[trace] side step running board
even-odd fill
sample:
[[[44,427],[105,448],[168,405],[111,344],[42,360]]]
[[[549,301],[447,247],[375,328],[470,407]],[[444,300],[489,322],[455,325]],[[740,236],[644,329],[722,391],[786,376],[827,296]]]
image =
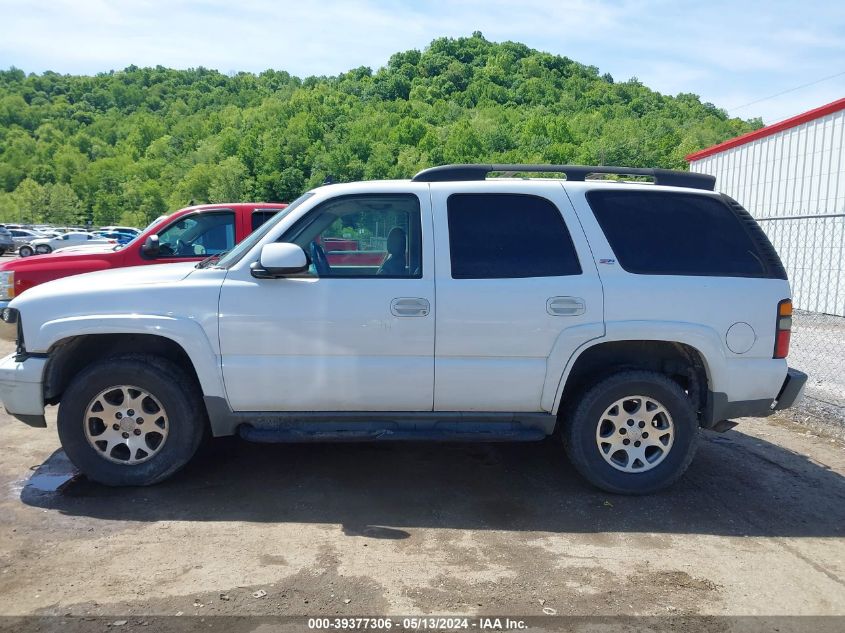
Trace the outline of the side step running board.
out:
[[[433,428],[425,429],[369,429],[361,430],[331,429],[324,430],[296,428],[258,428],[248,424],[243,424],[238,427],[240,437],[250,442],[269,443],[348,442],[387,441],[500,442],[516,442],[539,441],[547,436],[541,429],[529,428],[513,428],[466,431]]]

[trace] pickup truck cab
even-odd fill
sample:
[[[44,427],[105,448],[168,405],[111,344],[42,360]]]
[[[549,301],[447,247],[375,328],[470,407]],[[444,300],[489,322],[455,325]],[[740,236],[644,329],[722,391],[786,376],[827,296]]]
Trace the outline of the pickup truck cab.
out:
[[[807,376],[786,366],[791,316],[790,287],[776,251],[752,218],[735,201],[713,192],[713,177],[654,169],[533,165],[459,165],[428,169],[409,180],[328,185],[309,191],[226,254],[203,261],[101,272],[42,285],[14,299],[1,317],[17,331],[17,352],[0,361],[0,396],[8,412],[32,426],[45,426],[44,404],[58,404],[58,434],[68,456],[89,478],[110,485],[142,485],[162,481],[189,461],[207,432],[264,442],[363,440],[529,441],[558,436],[576,469],[598,488],[619,493],[646,493],[668,486],[684,472],[693,457],[699,428],[726,430],[734,417],[765,416],[795,403]],[[567,179],[487,178],[492,172],[562,172]],[[654,183],[586,179],[604,173],[652,177]]]
[[[111,244],[103,237],[102,248],[87,247],[72,251],[66,251],[5,261],[0,266],[0,309],[8,305],[10,300],[33,287],[48,281],[79,274],[115,268],[202,260],[208,256],[229,250],[264,222],[287,205],[280,203],[237,203],[233,204],[210,204],[188,207],[155,221],[137,237],[126,245]],[[51,250],[59,248],[63,243],[58,239],[51,244]],[[68,247],[78,243],[67,241]]]

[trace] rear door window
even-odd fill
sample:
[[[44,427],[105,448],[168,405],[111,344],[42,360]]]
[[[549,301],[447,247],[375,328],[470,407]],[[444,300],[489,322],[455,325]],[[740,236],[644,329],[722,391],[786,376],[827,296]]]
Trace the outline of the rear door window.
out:
[[[454,194],[448,197],[447,206],[452,279],[520,278],[576,275],[582,272],[573,243],[560,211],[551,201],[537,196],[517,194]]]
[[[767,271],[754,242],[736,216],[720,199],[705,195],[623,190],[614,191],[601,190],[588,192],[587,196],[590,206],[621,266],[630,273],[660,275],[722,276],[758,277],[767,275]]]
[[[270,209],[268,210],[253,210],[251,217],[251,230],[254,231],[280,211],[279,209]]]

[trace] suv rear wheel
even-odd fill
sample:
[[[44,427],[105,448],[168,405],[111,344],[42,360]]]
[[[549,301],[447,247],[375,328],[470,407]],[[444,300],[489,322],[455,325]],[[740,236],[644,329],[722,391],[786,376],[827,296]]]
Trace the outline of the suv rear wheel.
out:
[[[563,431],[565,447],[574,467],[592,484],[609,492],[625,494],[645,494],[667,487],[676,481],[688,467],[695,453],[698,428],[694,407],[688,396],[679,385],[663,374],[649,371],[628,371],[618,373],[595,385],[581,397]]]
[[[150,356],[127,356],[103,360],[90,366],[77,376],[62,396],[58,418],[58,431],[63,448],[72,462],[90,479],[108,485],[117,486],[154,484],[167,478],[187,463],[195,453],[204,435],[206,424],[204,406],[194,383],[180,367],[164,359]]]

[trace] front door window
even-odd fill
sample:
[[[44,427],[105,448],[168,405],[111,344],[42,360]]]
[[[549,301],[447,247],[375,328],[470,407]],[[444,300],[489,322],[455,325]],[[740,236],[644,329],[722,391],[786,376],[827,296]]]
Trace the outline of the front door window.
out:
[[[304,228],[299,229],[290,240],[300,246],[311,256],[310,274],[323,277],[421,278],[422,250],[419,200],[415,195],[376,195],[371,196],[349,196],[327,202],[318,209]]]
[[[175,258],[182,257],[191,258],[207,256],[221,253],[230,249],[234,246],[235,240],[234,213],[228,211],[211,213],[205,212],[183,218],[170,225],[158,234],[159,240],[159,257]]]

